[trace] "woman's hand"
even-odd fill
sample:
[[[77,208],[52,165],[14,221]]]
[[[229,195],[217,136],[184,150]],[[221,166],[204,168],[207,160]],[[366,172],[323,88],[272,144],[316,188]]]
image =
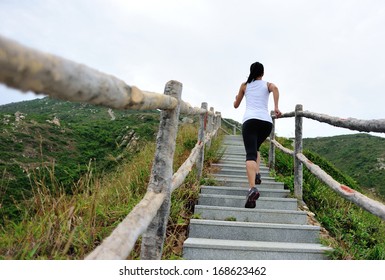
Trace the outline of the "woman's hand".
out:
[[[277,108],[274,109],[276,110],[274,110],[276,118],[278,118],[282,115],[281,111]]]

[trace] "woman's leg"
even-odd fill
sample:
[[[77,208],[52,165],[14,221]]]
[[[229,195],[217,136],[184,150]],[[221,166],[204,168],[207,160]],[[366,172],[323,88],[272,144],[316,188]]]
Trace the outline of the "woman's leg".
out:
[[[258,124],[257,125],[258,129],[257,138],[257,162],[256,160],[257,166],[257,173],[256,171],[257,176],[255,179],[255,183],[257,184],[261,184],[260,168],[260,164],[261,160],[259,149],[261,145],[266,139],[270,134],[272,129],[272,123],[266,121],[258,120]]]
[[[247,208],[256,208],[256,200],[259,198],[260,194],[255,186],[255,180],[258,168],[257,163],[257,138],[258,140],[257,133],[256,120],[249,120],[244,123],[243,126],[242,132],[246,154],[246,170],[249,186],[249,190],[246,201],[245,206]]]
[[[258,169],[259,169],[256,161],[252,160],[247,160],[246,163],[246,169],[249,186],[249,190],[250,189],[254,187],[255,187],[255,182],[256,174],[258,173]]]
[[[245,148],[246,154],[246,171],[249,184],[249,188],[255,187],[255,177],[257,173],[258,169],[257,160],[257,145],[258,141],[256,122],[257,124],[257,120],[252,119],[247,121],[243,124],[242,131],[243,140]]]
[[[257,154],[256,167],[256,174],[259,174],[260,172],[260,153],[258,150]]]

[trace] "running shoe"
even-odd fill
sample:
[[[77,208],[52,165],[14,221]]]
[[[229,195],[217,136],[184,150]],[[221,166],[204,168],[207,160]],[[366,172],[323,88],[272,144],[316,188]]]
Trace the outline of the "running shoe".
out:
[[[255,187],[254,187],[250,189],[247,196],[247,200],[245,204],[245,208],[255,208],[256,206],[256,200],[259,198],[260,194],[257,188]]]
[[[256,185],[260,185],[262,181],[261,182],[261,177],[260,173],[258,173],[256,174],[255,183]]]

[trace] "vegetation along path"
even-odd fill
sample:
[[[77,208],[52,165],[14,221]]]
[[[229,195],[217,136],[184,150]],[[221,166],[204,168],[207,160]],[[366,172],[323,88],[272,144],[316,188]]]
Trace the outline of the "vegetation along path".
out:
[[[220,186],[202,186],[198,202],[195,208],[195,219],[191,219],[188,239],[184,242],[183,251],[183,258],[192,260],[215,259],[256,259],[279,260],[290,259],[305,260],[327,259],[326,252],[332,249],[319,243],[320,227],[307,224],[307,213],[297,209],[297,199],[289,197],[289,190],[284,190],[284,183],[276,182],[269,175],[267,167],[261,166],[262,183],[258,188],[261,194],[254,209],[244,209],[248,187],[245,166],[245,153],[241,136],[225,136],[224,145],[225,150],[221,160],[216,166],[219,171],[213,175]]]

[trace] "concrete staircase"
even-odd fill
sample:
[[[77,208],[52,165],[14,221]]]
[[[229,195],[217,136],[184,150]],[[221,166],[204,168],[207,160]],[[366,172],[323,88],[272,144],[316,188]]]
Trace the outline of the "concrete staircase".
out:
[[[220,162],[216,165],[220,171],[214,175],[220,186],[202,186],[198,203],[195,207],[195,214],[199,214],[200,218],[190,220],[189,235],[183,246],[183,258],[188,260],[227,259],[233,260],[248,259],[283,260],[287,259],[310,260],[326,259],[325,252],[332,249],[319,244],[320,227],[307,225],[307,213],[297,210],[297,200],[293,198],[288,198],[289,191],[284,189],[283,183],[276,182],[269,175],[267,167],[261,167],[262,184],[258,188],[261,194],[254,209],[244,209],[248,187],[245,168],[245,153],[242,138],[238,136],[226,136],[224,142],[225,152]]]

